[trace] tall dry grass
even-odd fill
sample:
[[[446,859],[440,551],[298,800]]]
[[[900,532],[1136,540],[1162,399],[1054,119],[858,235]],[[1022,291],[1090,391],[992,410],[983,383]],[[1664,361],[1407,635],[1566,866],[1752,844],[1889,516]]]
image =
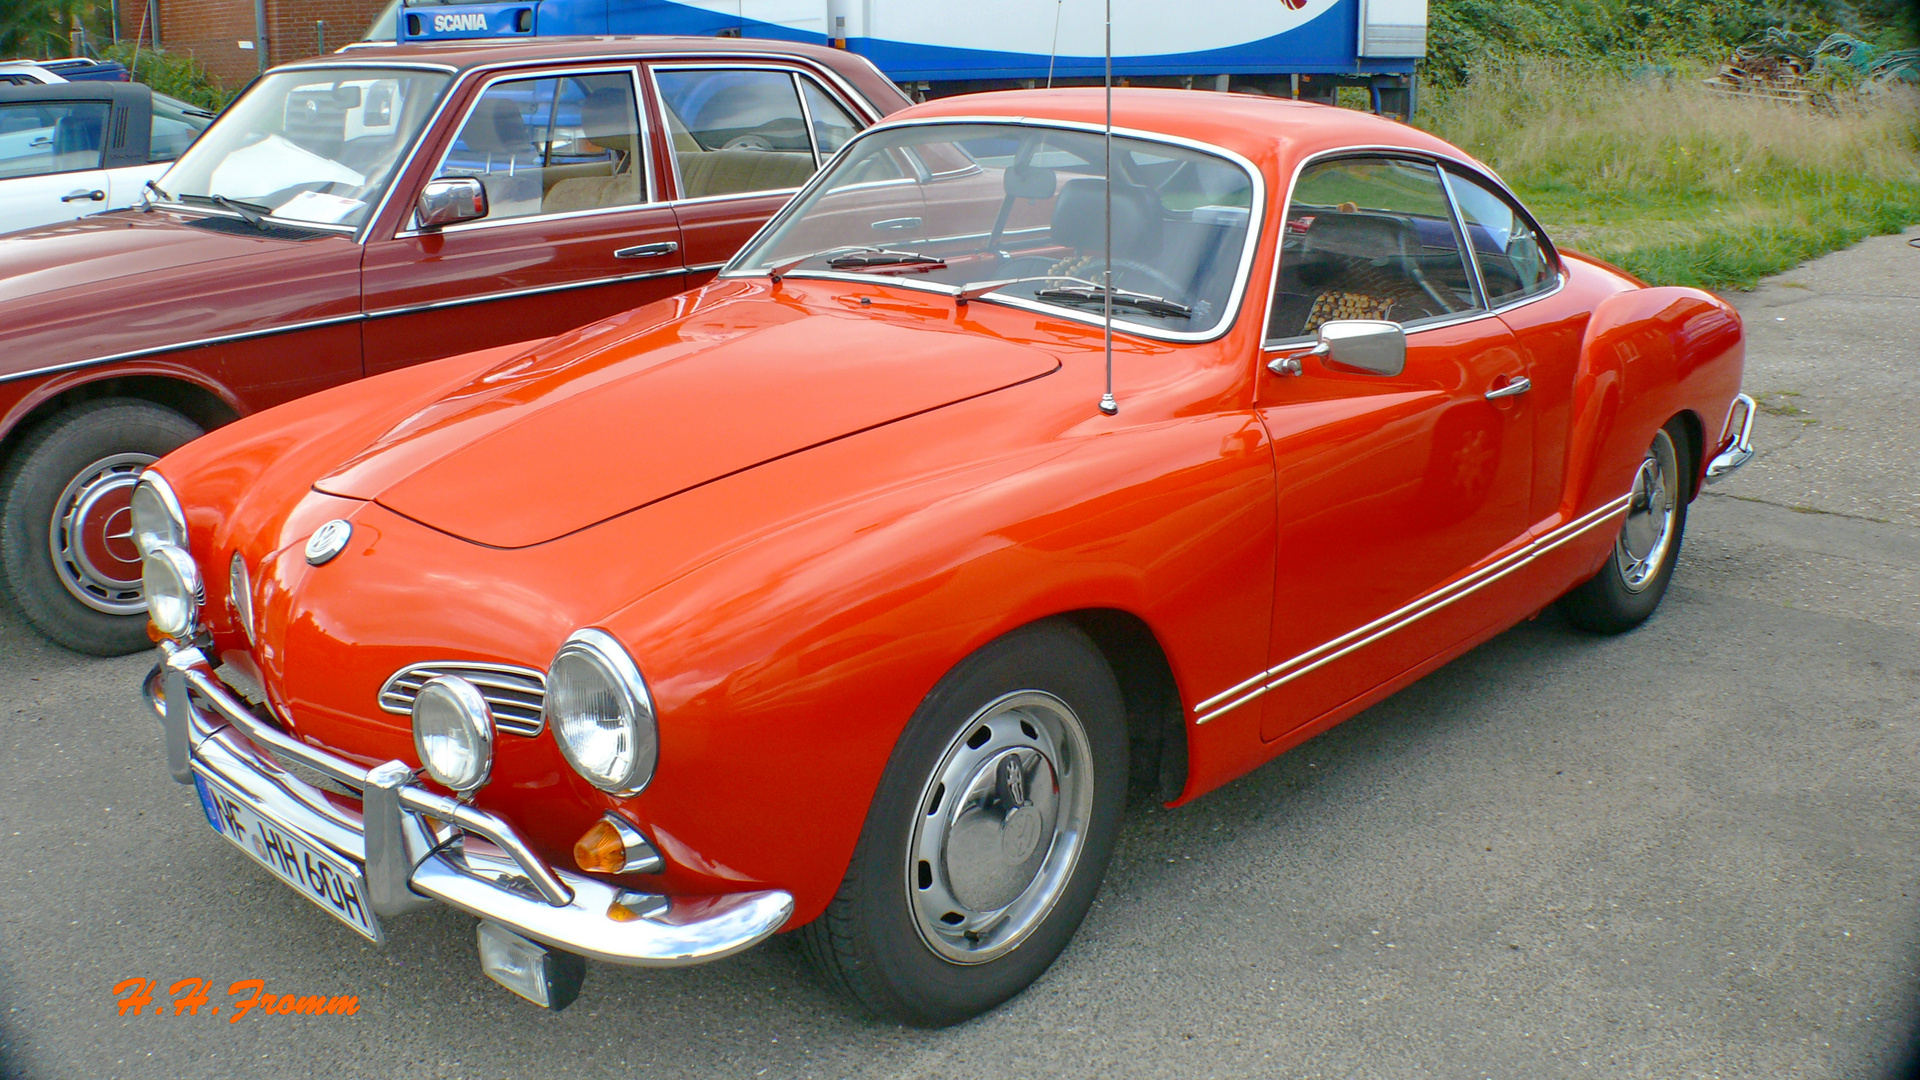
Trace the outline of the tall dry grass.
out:
[[[1759,277],[1875,233],[1895,231],[1920,220],[1920,95],[1901,90],[1800,105],[1721,96],[1702,87],[1703,69],[1636,79],[1607,68],[1539,57],[1478,60],[1467,83],[1435,95],[1424,105],[1420,123],[1484,160],[1517,190],[1560,242],[1620,263],[1651,280],[1723,287],[1748,287]]]

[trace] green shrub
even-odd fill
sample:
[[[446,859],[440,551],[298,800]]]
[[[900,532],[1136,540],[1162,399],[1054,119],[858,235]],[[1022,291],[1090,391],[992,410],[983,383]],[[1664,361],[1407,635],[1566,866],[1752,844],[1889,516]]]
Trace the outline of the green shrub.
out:
[[[130,69],[134,80],[146,84],[156,91],[216,112],[223,108],[234,95],[211,76],[191,56],[137,47],[130,43],[122,43],[101,49],[102,57],[119,61]]]

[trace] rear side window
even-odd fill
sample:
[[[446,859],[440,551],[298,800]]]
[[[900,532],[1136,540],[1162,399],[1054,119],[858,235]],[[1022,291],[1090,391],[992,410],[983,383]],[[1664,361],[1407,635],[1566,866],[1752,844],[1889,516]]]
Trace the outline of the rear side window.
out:
[[[1544,244],[1526,218],[1501,195],[1477,181],[1449,170],[1446,178],[1466,225],[1490,305],[1497,306],[1551,289],[1558,277]]]
[[[642,148],[633,79],[627,71],[561,77],[508,80],[489,85],[471,109],[437,175],[473,177],[480,180],[489,198],[487,221],[630,206],[646,202],[645,155]]]
[[[791,189],[803,185],[817,169],[818,162],[852,136],[843,130],[852,123],[843,110],[822,108],[831,103],[814,87],[787,71],[740,69],[671,69],[657,70],[656,78],[680,177],[682,198],[694,198]],[[808,85],[815,102],[814,129],[810,132],[799,83]],[[816,157],[816,136],[822,145]]]
[[[1330,160],[1307,167],[1297,182],[1284,220],[1281,265],[1266,336],[1270,342],[1311,336],[1328,320],[1376,318],[1412,326],[1477,309],[1471,277],[1437,168],[1422,161],[1371,157]]]
[[[105,102],[65,102],[37,101],[0,104],[0,178],[31,176],[96,169],[102,166],[103,137],[110,106]]]

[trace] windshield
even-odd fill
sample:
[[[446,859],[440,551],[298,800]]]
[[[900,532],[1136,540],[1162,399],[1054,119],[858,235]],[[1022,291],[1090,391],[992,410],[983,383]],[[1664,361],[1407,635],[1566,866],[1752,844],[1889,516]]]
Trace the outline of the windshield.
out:
[[[446,73],[387,68],[284,70],[266,75],[199,137],[160,182],[169,200],[197,204],[238,205],[285,220],[314,224],[359,227],[379,201],[396,168],[414,142],[450,77]]]
[[[830,164],[827,176],[728,267],[729,274],[784,272],[799,276],[884,275],[901,284],[935,283],[943,290],[1053,308],[1096,319],[1106,306],[1107,232],[1102,137],[1099,133],[1015,124],[918,124],[873,132],[850,143]],[[1218,155],[1142,139],[1113,138],[1112,297],[1115,319],[1149,332],[1206,333],[1229,315],[1248,243],[1254,181],[1247,169]]]

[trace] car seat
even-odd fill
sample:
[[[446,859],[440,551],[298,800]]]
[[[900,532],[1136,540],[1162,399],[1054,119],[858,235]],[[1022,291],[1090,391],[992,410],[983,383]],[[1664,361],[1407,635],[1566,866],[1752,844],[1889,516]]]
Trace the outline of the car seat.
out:
[[[544,211],[553,213],[632,205],[642,203],[641,172],[637,162],[639,145],[633,101],[630,94],[609,86],[589,93],[582,104],[582,129],[584,138],[613,154],[608,176],[569,176],[553,184],[545,193]]]

